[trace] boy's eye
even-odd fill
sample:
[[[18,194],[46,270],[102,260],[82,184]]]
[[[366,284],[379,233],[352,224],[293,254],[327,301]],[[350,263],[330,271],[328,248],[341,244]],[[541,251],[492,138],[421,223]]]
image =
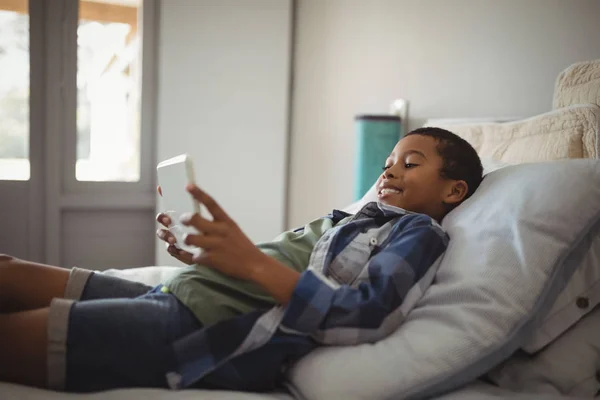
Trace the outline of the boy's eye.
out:
[[[392,166],[386,166],[382,167],[382,170],[384,171],[390,168]]]
[[[409,163],[405,163],[405,168],[409,169],[414,167],[418,165],[417,164]]]

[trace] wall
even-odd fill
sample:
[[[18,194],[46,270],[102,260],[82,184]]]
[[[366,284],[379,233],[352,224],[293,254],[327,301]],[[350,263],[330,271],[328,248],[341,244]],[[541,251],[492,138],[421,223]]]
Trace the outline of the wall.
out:
[[[157,136],[158,136],[157,159],[161,160],[185,152],[190,153],[195,160],[197,183],[207,190],[255,241],[267,240],[281,231],[284,221],[288,118],[291,9],[291,0],[163,0],[160,11]],[[160,244],[156,249],[158,264],[175,264]],[[160,200],[156,211],[162,209]]]
[[[292,117],[290,196],[289,226],[297,226],[336,207],[340,208],[352,202],[354,136],[353,118],[356,114],[388,111],[391,100],[401,97],[410,100],[410,128],[419,127],[427,118],[456,117],[495,117],[530,116],[550,110],[555,79],[559,72],[573,62],[600,58],[600,1],[592,0],[346,0],[298,0],[294,64],[294,83]]]

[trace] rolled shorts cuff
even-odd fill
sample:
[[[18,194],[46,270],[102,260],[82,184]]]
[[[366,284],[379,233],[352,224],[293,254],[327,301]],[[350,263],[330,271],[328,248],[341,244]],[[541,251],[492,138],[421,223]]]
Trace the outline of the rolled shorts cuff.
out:
[[[64,299],[79,300],[81,297],[85,288],[86,284],[90,277],[94,272],[90,270],[82,269],[75,267],[73,267],[70,272],[70,274],[65,290],[64,295]]]
[[[67,335],[70,311],[74,301],[69,299],[62,299],[56,298],[52,300],[49,309],[47,335],[48,344],[47,353],[47,385],[49,389],[60,391],[64,391],[66,383],[66,367]]]

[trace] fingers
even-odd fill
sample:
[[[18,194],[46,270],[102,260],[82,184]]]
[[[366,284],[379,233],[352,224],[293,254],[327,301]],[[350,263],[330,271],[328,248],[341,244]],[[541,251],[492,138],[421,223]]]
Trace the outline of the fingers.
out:
[[[192,257],[192,262],[195,263],[203,265],[209,265],[211,262],[211,255],[207,252],[202,252],[198,254],[193,256]]]
[[[185,236],[184,241],[185,244],[195,246],[202,249],[207,250],[215,249],[214,248],[219,246],[223,242],[222,238],[211,236],[201,235],[203,234],[197,235],[189,234]]]
[[[163,226],[167,227],[171,224],[171,220],[169,216],[163,213],[159,213],[156,217],[156,221],[163,225]]]
[[[175,244],[176,240],[172,233],[166,229],[160,229],[156,230],[156,234],[158,238],[170,244]]]
[[[167,252],[172,256],[182,262],[189,265],[193,263],[193,255],[190,253],[184,250],[180,249],[173,245],[168,245],[167,248]]]
[[[231,221],[230,217],[227,214],[212,197],[202,190],[195,185],[188,185],[186,188],[187,190],[196,200],[205,205],[208,210],[215,220],[222,221]]]
[[[204,218],[200,215],[196,213],[197,214],[183,214],[180,219],[183,224],[187,226],[192,226],[202,233],[210,235],[214,235],[225,236],[227,232],[227,227],[224,222],[216,221],[211,221]]]

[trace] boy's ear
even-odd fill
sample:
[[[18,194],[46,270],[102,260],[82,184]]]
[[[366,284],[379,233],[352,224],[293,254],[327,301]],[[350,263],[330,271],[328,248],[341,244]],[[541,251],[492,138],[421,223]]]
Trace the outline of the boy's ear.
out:
[[[460,203],[466,196],[468,192],[468,187],[467,183],[463,180],[458,180],[456,181],[452,181],[449,189],[446,195],[444,202],[447,204],[451,205]]]

